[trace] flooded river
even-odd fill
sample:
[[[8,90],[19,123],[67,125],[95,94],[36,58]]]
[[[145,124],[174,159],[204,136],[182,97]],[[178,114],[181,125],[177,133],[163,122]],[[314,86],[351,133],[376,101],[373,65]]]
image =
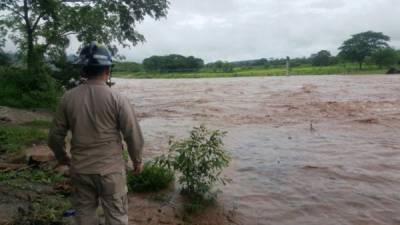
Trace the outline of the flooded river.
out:
[[[128,97],[135,106],[146,140],[146,159],[167,151],[169,137],[185,138],[192,127],[202,124],[212,128],[226,130],[228,134],[224,140],[226,148],[233,157],[233,162],[226,172],[233,180],[229,185],[219,187],[223,192],[219,197],[219,209],[222,213],[223,219],[202,215],[196,223],[203,224],[269,224],[296,225],[301,224],[314,225],[359,225],[400,224],[400,76],[375,75],[377,76],[309,76],[203,79],[155,80],[116,79],[117,84],[115,88]]]

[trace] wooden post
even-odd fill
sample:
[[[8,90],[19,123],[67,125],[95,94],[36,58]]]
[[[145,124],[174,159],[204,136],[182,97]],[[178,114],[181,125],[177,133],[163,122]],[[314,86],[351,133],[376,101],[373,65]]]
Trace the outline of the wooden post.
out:
[[[289,76],[290,74],[290,58],[291,57],[287,56],[286,61],[286,75]]]

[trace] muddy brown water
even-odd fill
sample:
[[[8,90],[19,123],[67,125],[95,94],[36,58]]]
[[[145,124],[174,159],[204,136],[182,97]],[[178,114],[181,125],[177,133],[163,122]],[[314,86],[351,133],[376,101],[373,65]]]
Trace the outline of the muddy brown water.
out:
[[[356,225],[400,224],[400,76],[371,75],[367,76],[307,76],[244,78],[155,80],[116,79],[116,89],[128,97],[135,106],[145,135],[147,159],[165,152],[171,135],[177,138],[186,137],[191,127],[203,124],[209,127],[229,131],[225,139],[225,147],[233,157],[233,162],[226,172],[233,180],[228,186],[218,186],[223,191],[218,200],[219,209],[223,212],[224,220],[209,219],[207,214],[197,217],[197,223],[202,224],[275,224]]]

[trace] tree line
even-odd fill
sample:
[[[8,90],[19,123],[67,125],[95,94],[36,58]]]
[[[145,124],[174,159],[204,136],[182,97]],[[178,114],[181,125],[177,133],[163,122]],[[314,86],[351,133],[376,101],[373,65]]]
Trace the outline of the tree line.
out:
[[[378,32],[368,31],[361,33],[352,35],[352,37],[344,41],[340,47],[338,55],[332,55],[330,51],[326,50],[321,50],[307,57],[296,58],[290,59],[290,63],[291,67],[297,67],[303,65],[309,65],[317,67],[330,66],[348,62],[358,64],[359,69],[362,69],[364,64],[374,64],[382,68],[386,68],[397,67],[400,63],[400,51],[394,48],[389,46],[390,37]],[[149,72],[195,72],[201,69],[213,72],[232,72],[236,67],[245,68],[259,67],[268,68],[273,68],[285,66],[287,62],[287,58],[263,58],[254,60],[250,60],[231,62],[219,60],[215,62],[205,64],[202,59],[191,56],[187,57],[181,55],[174,54],[165,56],[154,56],[144,59],[142,66],[136,62],[131,65],[136,69],[129,72],[135,72],[139,70]],[[118,71],[123,71],[124,66],[117,64]]]
[[[164,56],[154,56],[147,58],[143,60],[143,67],[146,71],[153,72],[192,72],[200,70],[204,66],[204,62],[202,59],[191,56],[186,57],[181,55],[175,54]]]

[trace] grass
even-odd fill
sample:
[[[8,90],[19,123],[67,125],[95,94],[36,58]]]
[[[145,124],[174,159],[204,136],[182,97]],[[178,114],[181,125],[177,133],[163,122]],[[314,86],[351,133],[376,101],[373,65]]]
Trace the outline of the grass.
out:
[[[48,120],[34,120],[32,121],[26,122],[22,124],[24,126],[33,128],[46,129],[50,129],[50,128],[52,125],[52,121]]]
[[[48,122],[42,121],[34,121],[24,125],[4,124],[0,124],[0,153],[4,153],[9,154],[17,153],[25,147],[33,143],[37,142],[41,142],[47,140],[48,132],[45,128],[49,126]]]
[[[143,170],[139,175],[133,175],[132,173],[128,173],[127,180],[129,192],[154,192],[162,190],[168,187],[174,179],[174,173],[170,170],[151,163],[146,163]]]
[[[38,225],[45,225],[49,224],[66,225],[70,223],[62,216],[66,210],[71,208],[71,203],[67,199],[60,197],[54,198],[54,197],[35,201],[29,204],[28,208],[19,208],[18,213],[14,218],[13,225],[32,225],[30,224]]]
[[[49,185],[56,184],[61,182],[65,180],[65,178],[63,175],[52,170],[40,169],[25,169],[27,170],[16,171],[12,171],[4,172],[0,173],[0,184],[6,184],[13,187],[21,189],[26,189],[26,184],[29,184],[31,186],[36,184]]]
[[[273,68],[255,67],[250,68],[236,68],[231,72],[213,72],[205,70],[202,70],[198,72],[165,73],[127,72],[117,72],[113,74],[115,77],[128,78],[162,78],[166,79],[183,78],[205,78],[228,77],[238,77],[261,76],[279,76],[286,75],[286,69],[283,67]],[[384,69],[380,69],[376,66],[368,65],[364,66],[365,69],[359,70],[357,65],[353,64],[342,64],[340,65],[329,66],[323,67],[315,67],[307,65],[292,68],[290,74],[295,75],[320,75],[343,74],[383,74],[387,71]]]

